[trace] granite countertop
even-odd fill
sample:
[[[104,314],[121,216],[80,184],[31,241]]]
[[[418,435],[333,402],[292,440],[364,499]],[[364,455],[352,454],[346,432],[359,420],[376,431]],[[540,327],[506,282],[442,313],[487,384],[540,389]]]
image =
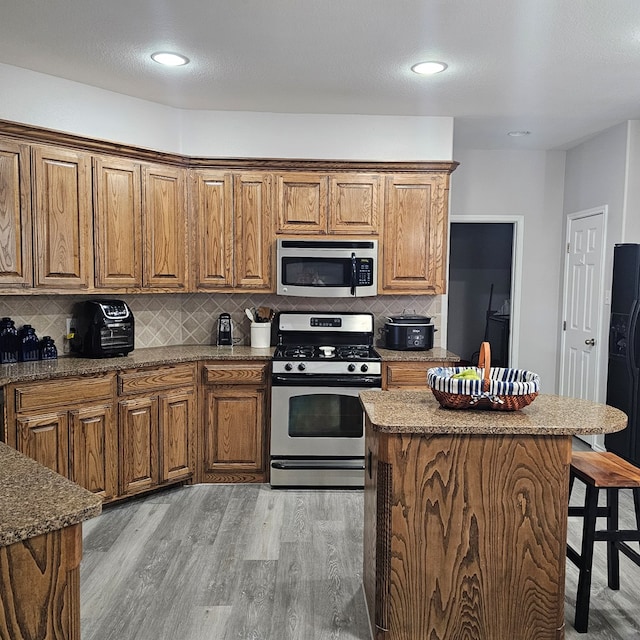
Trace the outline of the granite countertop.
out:
[[[7,546],[46,533],[54,531],[76,524],[100,514],[102,509],[102,500],[97,496],[20,453],[0,441],[0,546]]]
[[[560,435],[612,433],[621,430],[627,425],[627,416],[621,411],[610,406],[594,402],[541,393],[530,405],[519,411],[509,412],[476,409],[472,410],[443,409],[429,390],[423,391],[360,391],[360,399],[375,431],[388,433],[433,435],[438,434],[483,434]]]
[[[125,357],[95,358],[61,357],[55,360],[0,365],[0,385],[16,382],[31,381],[59,377],[96,374],[148,366],[158,366],[204,360],[270,360],[274,351],[272,347],[258,349],[247,346],[221,347],[206,345],[171,346],[137,349]]]
[[[440,362],[444,361],[459,362],[461,357],[443,348],[437,347],[428,350],[416,351],[410,351],[392,350],[376,346],[375,348],[382,358],[384,362],[405,361],[418,362]]]

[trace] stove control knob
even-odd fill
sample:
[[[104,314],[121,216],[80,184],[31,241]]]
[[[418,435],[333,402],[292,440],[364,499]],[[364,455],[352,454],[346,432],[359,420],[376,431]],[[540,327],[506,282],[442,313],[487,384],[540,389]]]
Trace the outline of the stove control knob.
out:
[[[367,372],[368,370],[368,365],[366,364],[362,364],[361,367],[361,371],[363,372]]]
[[[299,365],[298,363],[298,370],[300,371],[304,371],[306,369],[306,365],[304,363],[300,363]]]
[[[355,371],[356,367],[356,365],[352,363],[348,365],[348,371],[351,372]]]
[[[286,371],[290,371],[294,368],[293,367],[292,363],[286,363],[284,366],[284,367]]]

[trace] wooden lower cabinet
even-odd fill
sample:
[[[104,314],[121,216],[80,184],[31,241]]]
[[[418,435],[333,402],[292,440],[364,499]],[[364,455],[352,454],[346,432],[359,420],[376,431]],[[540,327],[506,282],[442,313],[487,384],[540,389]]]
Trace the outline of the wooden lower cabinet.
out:
[[[455,366],[455,363],[443,361],[423,361],[419,362],[413,361],[403,361],[399,362],[389,362],[383,363],[383,389],[388,390],[396,389],[413,390],[427,389],[427,373],[430,368]]]
[[[130,371],[119,374],[119,389],[122,396],[137,390],[137,395],[119,400],[120,444],[120,494],[124,496],[146,491],[167,483],[193,479],[194,474],[196,447],[196,410],[195,365],[188,364],[156,369]],[[177,383],[181,384],[188,381],[192,384],[173,388],[163,388]],[[144,394],[138,393],[145,389],[149,391]]]
[[[115,390],[115,374],[109,374],[85,378],[76,377],[29,383],[10,384],[7,389],[7,442],[29,457],[108,500],[117,495],[117,432],[113,407],[113,398]]]
[[[268,364],[264,362],[254,363],[211,363],[203,366],[203,431],[201,456],[202,466],[201,480],[205,482],[266,482],[266,456],[267,374]]]

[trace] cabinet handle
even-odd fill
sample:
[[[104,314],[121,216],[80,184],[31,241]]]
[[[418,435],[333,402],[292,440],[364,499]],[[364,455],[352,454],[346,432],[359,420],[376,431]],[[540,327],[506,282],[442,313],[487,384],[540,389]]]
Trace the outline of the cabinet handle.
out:
[[[372,465],[373,455],[371,450],[369,448],[368,452],[367,461],[367,467],[368,471],[369,479],[372,479],[373,474],[372,471]]]

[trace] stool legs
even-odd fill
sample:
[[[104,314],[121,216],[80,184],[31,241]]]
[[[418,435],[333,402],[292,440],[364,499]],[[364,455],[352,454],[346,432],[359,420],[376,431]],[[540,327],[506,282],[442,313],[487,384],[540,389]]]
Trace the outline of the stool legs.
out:
[[[619,590],[620,586],[619,569],[619,551],[615,540],[607,540],[607,558],[608,586],[613,590]],[[607,505],[608,509],[607,520],[607,527],[608,531],[618,531],[619,506],[618,497],[618,490],[613,488],[607,488]]]
[[[577,591],[575,620],[574,625],[576,630],[581,633],[586,633],[588,625],[590,592],[592,572],[592,566],[599,490],[595,487],[587,483],[586,488],[585,510],[584,515],[582,541],[580,560],[578,565],[579,571],[578,587]]]

